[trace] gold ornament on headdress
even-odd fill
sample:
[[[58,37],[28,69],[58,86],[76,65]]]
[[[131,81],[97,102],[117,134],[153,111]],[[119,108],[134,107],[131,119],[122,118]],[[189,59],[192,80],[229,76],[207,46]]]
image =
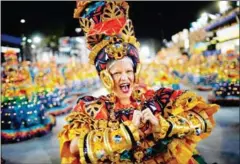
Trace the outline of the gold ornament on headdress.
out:
[[[116,60],[121,59],[125,56],[127,55],[127,45],[126,43],[122,43],[122,39],[115,37],[113,37],[113,39],[114,41],[120,43],[117,45],[111,42],[110,43],[110,44],[106,46],[105,51],[110,57],[115,59]]]
[[[100,50],[107,46],[111,43],[112,43],[112,41],[114,37],[110,37],[110,40],[103,40],[98,44],[95,45],[92,49],[92,50],[89,55],[89,59],[91,64],[94,64],[95,59],[98,54]],[[141,47],[139,42],[138,43],[135,37],[133,36],[129,36],[122,34],[121,37],[121,39],[124,44],[129,43],[127,44],[131,44],[137,48]],[[128,54],[124,54],[122,57],[122,58],[126,55]]]
[[[93,24],[92,22],[85,18],[79,18],[79,22],[82,27],[83,31],[86,33],[88,33],[90,30]]]
[[[102,22],[103,21],[107,21],[114,18],[114,19],[118,18],[123,17],[123,16],[128,17],[128,13],[129,7],[127,3],[122,1],[109,1],[105,8],[104,9],[104,15],[101,15]],[[121,9],[120,11],[120,9],[120,8],[124,8],[126,12],[125,14]]]

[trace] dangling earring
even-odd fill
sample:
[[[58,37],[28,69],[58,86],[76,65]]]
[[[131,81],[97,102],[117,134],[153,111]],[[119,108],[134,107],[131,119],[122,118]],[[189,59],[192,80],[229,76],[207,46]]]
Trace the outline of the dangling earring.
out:
[[[135,83],[139,83],[139,77],[141,68],[141,64],[139,62],[136,69],[135,78]]]
[[[109,72],[107,71],[109,70],[102,70],[100,73],[100,77],[104,85],[108,90],[110,93],[112,91],[114,84],[114,82]]]

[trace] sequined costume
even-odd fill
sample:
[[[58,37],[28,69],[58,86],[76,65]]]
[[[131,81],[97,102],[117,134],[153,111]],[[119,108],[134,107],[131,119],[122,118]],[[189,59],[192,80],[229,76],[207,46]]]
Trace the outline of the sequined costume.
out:
[[[13,51],[8,50],[4,55],[6,62],[6,66],[5,70],[6,77],[2,79],[1,98],[1,135],[2,143],[7,143],[18,142],[38,136],[38,137],[46,134],[50,132],[55,124],[55,119],[53,116],[45,114],[44,108],[41,104],[34,92],[34,88],[31,79],[30,74],[27,68],[23,68],[18,69],[19,64],[17,58],[17,54]],[[24,66],[26,64],[24,61],[21,66]]]
[[[62,163],[144,163],[176,163],[185,164],[204,163],[204,161],[198,153],[196,147],[198,142],[209,135],[215,124],[213,118],[213,114],[219,109],[219,105],[208,104],[200,97],[193,92],[161,88],[155,91],[143,86],[136,85],[135,87],[130,98],[131,103],[127,105],[122,105],[119,98],[115,94],[111,93],[114,83],[112,78],[107,68],[107,63],[111,61],[122,59],[126,56],[132,60],[135,79],[137,85],[140,63],[138,53],[139,44],[134,35],[133,26],[131,21],[128,17],[128,11],[129,7],[126,2],[118,1],[103,1],[97,2],[79,1],[75,10],[74,17],[79,18],[80,24],[86,35],[88,47],[91,51],[90,56],[90,62],[94,64],[105,87],[109,90],[110,94],[98,98],[91,96],[86,96],[79,99],[73,110],[66,118],[68,123],[59,134],[60,148],[60,154]],[[138,110],[143,111],[148,108],[159,119],[156,127],[148,122],[140,124],[138,129],[132,122],[134,111]],[[72,154],[70,150],[71,142],[74,138],[78,138],[78,154]]]

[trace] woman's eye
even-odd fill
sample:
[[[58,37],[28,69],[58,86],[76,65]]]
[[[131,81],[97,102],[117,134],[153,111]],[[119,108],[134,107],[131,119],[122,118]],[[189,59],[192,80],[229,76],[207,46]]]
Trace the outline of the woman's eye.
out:
[[[112,75],[119,75],[120,73],[121,72],[117,72]]]
[[[117,72],[112,74],[114,75],[112,76],[116,77],[120,76],[121,73],[119,72]]]

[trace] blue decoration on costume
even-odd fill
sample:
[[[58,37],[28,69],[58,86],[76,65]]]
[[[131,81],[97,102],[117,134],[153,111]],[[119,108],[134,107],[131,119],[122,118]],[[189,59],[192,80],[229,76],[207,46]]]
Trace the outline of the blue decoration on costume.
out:
[[[104,157],[105,153],[104,150],[100,150],[99,152],[98,150],[96,154],[98,159],[102,159],[100,158]]]
[[[114,142],[116,143],[120,143],[122,141],[122,137],[119,135],[115,135],[114,138]]]
[[[172,84],[172,89],[175,90],[179,90],[180,89],[180,85],[178,84]]]
[[[101,2],[97,2],[89,5],[89,6],[85,11],[87,12],[83,14],[82,17],[84,18],[88,17],[94,13],[98,7],[105,5],[105,2],[103,1],[99,1]]]
[[[153,154],[153,150],[152,147],[146,149],[146,154],[147,156],[151,156]]]
[[[201,129],[200,128],[196,128],[196,134],[198,137],[201,133]]]
[[[120,158],[120,160],[123,160],[121,161],[126,160],[130,160],[131,158],[131,156],[130,151],[125,150],[125,151],[121,153]]]

